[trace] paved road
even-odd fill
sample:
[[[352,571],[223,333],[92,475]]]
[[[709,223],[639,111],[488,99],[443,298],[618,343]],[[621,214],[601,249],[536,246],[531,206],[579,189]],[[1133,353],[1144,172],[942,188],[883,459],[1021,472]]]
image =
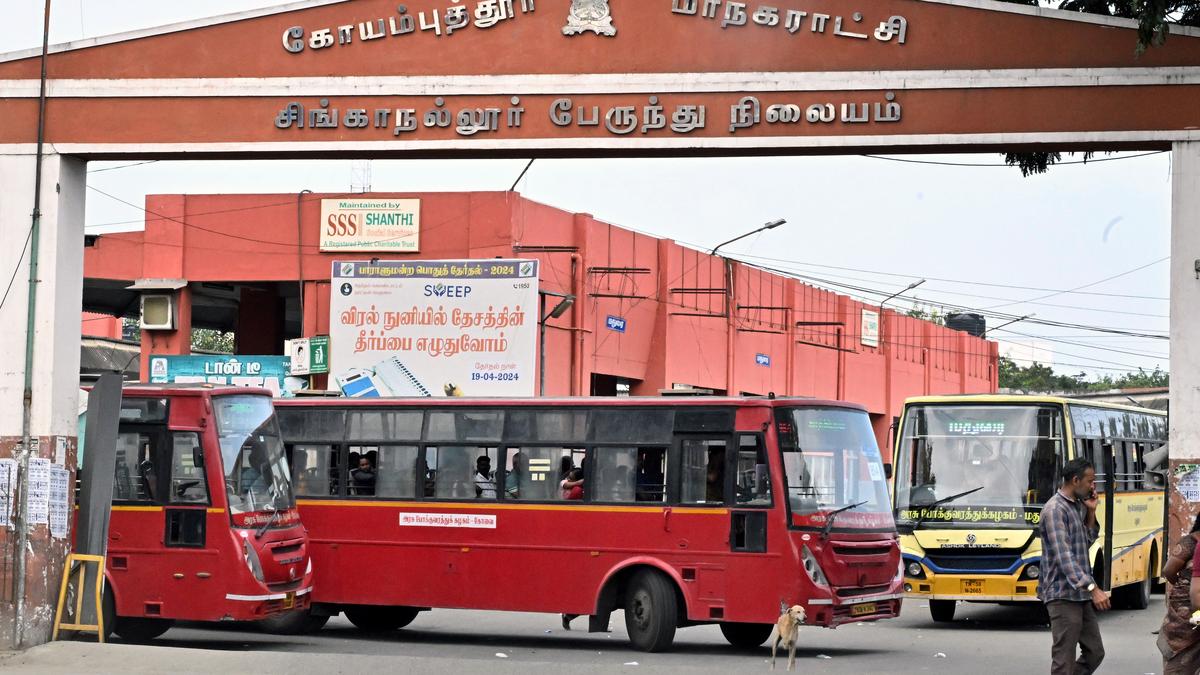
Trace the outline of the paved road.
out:
[[[626,643],[621,614],[614,614],[612,634],[590,635],[581,631],[563,632],[556,616],[503,613],[437,610],[423,614],[407,629],[385,637],[365,637],[341,617],[334,620],[317,635],[297,637],[272,636],[233,627],[186,626],[174,628],[156,642],[155,646],[242,652],[279,652],[343,655],[339,664],[353,672],[356,657],[361,657],[364,667],[382,657],[409,657],[416,663],[438,663],[459,672],[554,672],[545,666],[620,668],[628,664],[670,670],[687,668],[689,672],[724,672],[731,669],[766,668],[769,649],[743,654],[728,647],[716,627],[696,627],[679,630],[672,654],[646,654],[634,651]],[[802,673],[1039,673],[1048,671],[1049,632],[1045,627],[1030,625],[1033,616],[1025,609],[971,604],[959,608],[959,620],[950,625],[933,624],[923,603],[909,602],[901,619],[883,623],[850,625],[837,630],[805,629],[797,656]],[[1139,612],[1120,611],[1104,615],[1102,625],[1108,656],[1101,673],[1144,675],[1162,670],[1153,633],[1161,619],[1162,597],[1157,595],[1150,609]]]

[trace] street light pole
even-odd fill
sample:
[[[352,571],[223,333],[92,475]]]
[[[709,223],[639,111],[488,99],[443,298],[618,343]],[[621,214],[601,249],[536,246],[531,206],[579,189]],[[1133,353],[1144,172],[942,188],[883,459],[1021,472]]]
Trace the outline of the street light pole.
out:
[[[776,228],[787,223],[786,219],[779,219],[763,224],[763,226],[722,243],[717,246],[710,251],[710,255],[716,255],[719,249],[727,245],[756,234],[760,232]]]
[[[546,369],[545,363],[546,349],[546,331],[547,321],[552,318],[559,318],[573,305],[576,299],[574,295],[539,290],[539,383],[538,396],[544,396]],[[546,308],[548,296],[558,298],[559,302],[547,312]]]

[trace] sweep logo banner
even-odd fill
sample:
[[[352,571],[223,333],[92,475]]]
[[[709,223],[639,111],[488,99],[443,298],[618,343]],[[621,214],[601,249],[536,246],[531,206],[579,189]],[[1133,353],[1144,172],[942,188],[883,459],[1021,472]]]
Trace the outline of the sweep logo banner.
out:
[[[330,328],[330,381],[349,397],[419,396],[521,397],[534,396],[538,310],[538,261],[492,259],[484,260],[333,262]]]

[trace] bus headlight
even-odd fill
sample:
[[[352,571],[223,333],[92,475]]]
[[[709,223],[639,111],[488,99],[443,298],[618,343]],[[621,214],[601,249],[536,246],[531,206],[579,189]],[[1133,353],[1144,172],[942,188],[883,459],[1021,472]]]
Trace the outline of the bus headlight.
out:
[[[828,582],[818,562],[806,544],[802,549],[802,562],[806,572],[815,585],[822,586],[828,586]]]
[[[244,539],[243,542],[244,558],[249,569],[252,573],[255,579],[261,583],[264,582],[264,577],[260,559],[257,553],[249,541]]]
[[[311,556],[308,560],[306,568],[305,576],[311,576],[313,567],[312,562]]]
[[[1026,566],[1021,576],[1022,579],[1033,580],[1039,579],[1040,575],[1040,566],[1036,563]]]
[[[920,563],[915,561],[913,561],[908,563],[906,569],[906,573],[909,578],[920,579],[925,579],[925,574],[924,569]]]

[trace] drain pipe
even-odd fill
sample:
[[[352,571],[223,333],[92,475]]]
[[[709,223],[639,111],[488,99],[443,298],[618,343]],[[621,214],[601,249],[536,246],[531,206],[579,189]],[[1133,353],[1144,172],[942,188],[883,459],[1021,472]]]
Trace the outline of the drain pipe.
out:
[[[29,537],[28,508],[28,476],[31,451],[31,419],[37,287],[41,213],[40,206],[46,113],[47,65],[51,0],[46,0],[44,11],[43,44],[41,59],[39,106],[34,195],[30,239],[30,259],[28,289],[22,423],[22,435],[17,482],[20,501],[16,510],[17,550],[15,569],[15,585],[16,607],[12,644],[19,649],[22,645],[24,635],[27,552]]]

